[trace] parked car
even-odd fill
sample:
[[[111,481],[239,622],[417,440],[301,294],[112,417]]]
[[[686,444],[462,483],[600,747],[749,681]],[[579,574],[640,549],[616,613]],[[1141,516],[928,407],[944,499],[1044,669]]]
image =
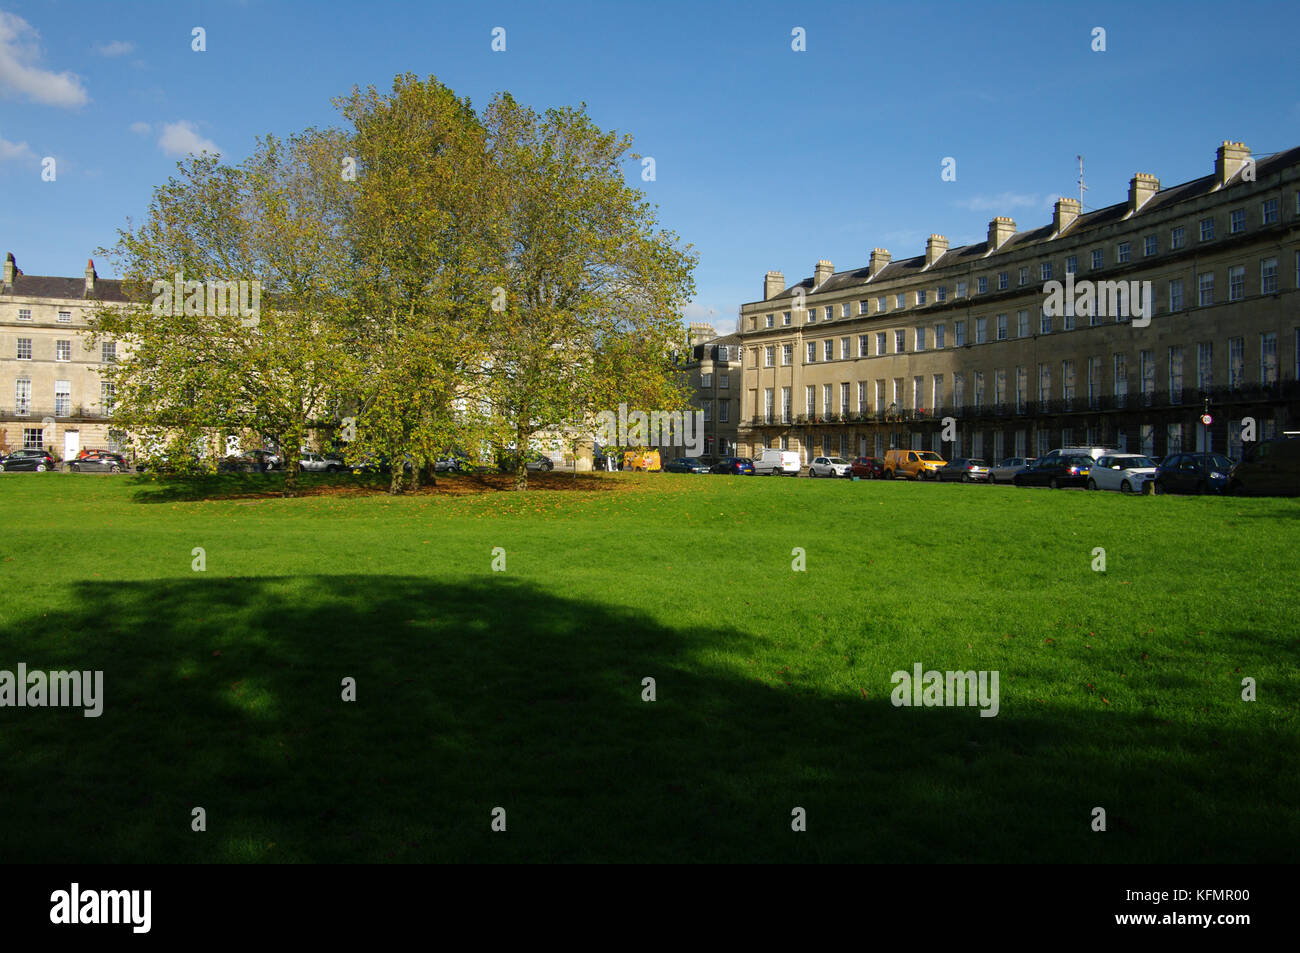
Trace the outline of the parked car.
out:
[[[745,475],[754,475],[755,471],[752,459],[743,457],[723,457],[709,469],[711,473],[720,474]]]
[[[1157,468],[1153,481],[1153,489],[1156,494],[1175,493],[1222,493],[1228,482],[1228,475],[1234,465],[1230,459],[1220,454],[1201,452],[1171,454]]]
[[[304,451],[300,458],[300,469],[306,472],[340,472],[347,468],[342,458],[336,456],[319,453],[312,451]]]
[[[697,458],[693,457],[678,457],[663,465],[664,472],[708,474],[710,468]]]
[[[273,451],[262,449],[254,449],[246,452],[243,456],[251,457],[260,462],[263,470],[267,472],[282,467],[282,462],[281,457]]]
[[[663,468],[660,453],[656,448],[646,450],[628,450],[624,452],[622,469],[632,471],[658,472]]]
[[[217,468],[218,472],[227,472],[260,473],[265,472],[265,463],[261,458],[248,454],[229,455],[218,461]]]
[[[56,464],[52,455],[46,451],[38,450],[18,450],[12,452],[0,461],[0,472],[32,471],[39,472],[51,471],[56,469]]]
[[[1095,459],[1085,455],[1056,455],[1050,454],[1036,460],[1033,466],[1024,468],[1017,472],[1013,478],[1013,483],[1017,486],[1047,486],[1053,489],[1070,486],[1085,487]]]
[[[526,470],[543,472],[554,470],[554,461],[549,457],[537,451],[528,453],[525,463]],[[517,454],[511,450],[501,453],[497,468],[504,473],[515,473]]]
[[[1012,482],[1016,472],[1034,464],[1036,458],[1029,458],[1012,457],[1003,460],[996,465],[989,468],[989,480],[991,484]]]
[[[813,459],[808,468],[808,477],[844,477],[849,475],[850,465],[849,461],[836,457],[829,457],[821,456]]]
[[[1064,447],[1050,450],[1049,452],[1038,459],[1044,459],[1057,456],[1087,456],[1095,460],[1105,455],[1121,453],[1117,448],[1095,447]]]
[[[1238,495],[1280,495],[1289,496],[1300,495],[1300,439],[1293,437],[1284,437],[1260,442],[1248,448],[1243,457],[1230,471],[1226,492]]]
[[[863,479],[874,479],[883,478],[884,470],[883,459],[872,457],[856,457],[850,465],[850,475]]]
[[[75,472],[102,472],[119,473],[129,470],[129,464],[122,455],[105,451],[93,451],[85,456],[80,456],[69,463],[69,469]]]
[[[783,475],[798,476],[802,469],[802,463],[798,452],[776,448],[765,448],[757,457],[753,458],[755,473],[759,475]]]
[[[957,481],[968,483],[976,481],[988,483],[990,471],[984,460],[980,458],[956,458],[937,470],[936,474],[938,481]]]
[[[1142,454],[1124,454],[1107,454],[1100,457],[1091,469],[1087,486],[1091,490],[1111,490],[1127,493],[1144,493],[1147,482],[1154,478],[1156,471],[1156,463]]]
[[[892,479],[901,476],[911,480],[924,479],[933,479],[937,470],[947,463],[937,452],[895,449],[887,451],[884,463],[884,479]]]
[[[433,468],[435,473],[443,472],[456,473],[469,473],[474,471],[475,467],[473,463],[467,455],[459,451],[453,451],[435,460]]]

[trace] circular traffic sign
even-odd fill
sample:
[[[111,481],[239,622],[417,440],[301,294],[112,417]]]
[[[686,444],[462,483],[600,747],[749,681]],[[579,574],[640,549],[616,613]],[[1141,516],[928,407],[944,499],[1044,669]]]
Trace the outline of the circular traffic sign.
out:
[[[1200,417],[1201,423],[1207,426],[1212,425],[1213,419],[1210,414],[1205,414]]]

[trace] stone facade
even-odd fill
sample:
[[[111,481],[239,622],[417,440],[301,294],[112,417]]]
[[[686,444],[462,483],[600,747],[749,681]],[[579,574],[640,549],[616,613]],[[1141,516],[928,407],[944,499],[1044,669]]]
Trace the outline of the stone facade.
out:
[[[1223,143],[1212,175],[1163,190],[1154,175],[1135,174],[1126,202],[1084,213],[1075,199],[1060,199],[1050,224],[1022,232],[1004,216],[990,222],[987,242],[951,249],[943,236],[931,236],[925,255],[895,262],[885,249],[874,250],[866,267],[838,272],[820,260],[813,276],[786,288],[780,272],[765,273],[763,300],[742,305],[739,329],[743,352],[740,454],[775,445],[813,454],[876,455],[895,445],[989,458],[1034,455],[1064,444],[1108,445],[1157,455],[1203,446],[1239,454],[1242,419],[1254,418],[1260,439],[1300,424],[1300,147],[1255,161],[1242,143]],[[1073,282],[1151,282],[1154,314],[1044,315],[1048,281],[1064,281],[1068,271]],[[944,417],[956,419],[956,440],[941,440]],[[1214,421],[1207,433],[1198,422],[1207,400]]]
[[[25,448],[50,448],[56,459],[72,458],[82,448],[117,449],[118,443],[111,422],[112,396],[101,377],[101,369],[116,356],[115,344],[89,343],[87,321],[97,300],[124,301],[119,281],[99,279],[90,260],[81,279],[23,275],[11,252],[6,257],[0,291],[0,453]]]

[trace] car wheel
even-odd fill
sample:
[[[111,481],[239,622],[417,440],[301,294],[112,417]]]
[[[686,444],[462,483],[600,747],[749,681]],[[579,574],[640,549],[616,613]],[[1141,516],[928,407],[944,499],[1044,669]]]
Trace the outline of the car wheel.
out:
[[[1049,485],[1051,489],[1056,490],[1060,488],[1058,480],[1056,478],[1052,478]]]
[[[1121,492],[1127,494],[1132,493],[1132,486],[1128,480],[1123,480],[1120,487]]]
[[[71,472],[80,472],[80,468],[78,464],[72,463],[68,465]]]
[[[1097,491],[1098,487],[1094,479],[1089,478],[1087,485],[1087,489],[1091,491]]]
[[[961,482],[966,483],[970,483],[970,475],[967,473],[963,473],[961,477]]]
[[[886,470],[883,474],[883,479],[890,480],[894,479],[894,475],[892,471]]]
[[[44,463],[38,463],[35,468],[36,472],[45,472],[47,468]]]
[[[1237,496],[1245,496],[1249,495],[1244,486],[1240,481],[1235,481],[1228,487],[1227,491],[1230,495]]]

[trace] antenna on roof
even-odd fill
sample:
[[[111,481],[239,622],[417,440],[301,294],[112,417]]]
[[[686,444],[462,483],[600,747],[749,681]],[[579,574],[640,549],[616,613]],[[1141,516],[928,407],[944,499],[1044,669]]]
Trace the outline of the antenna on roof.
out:
[[[1087,187],[1084,183],[1084,161],[1082,155],[1077,155],[1076,158],[1078,162],[1079,170],[1079,176],[1078,181],[1080,210],[1082,211],[1084,205],[1083,198],[1084,191],[1087,191]]]

